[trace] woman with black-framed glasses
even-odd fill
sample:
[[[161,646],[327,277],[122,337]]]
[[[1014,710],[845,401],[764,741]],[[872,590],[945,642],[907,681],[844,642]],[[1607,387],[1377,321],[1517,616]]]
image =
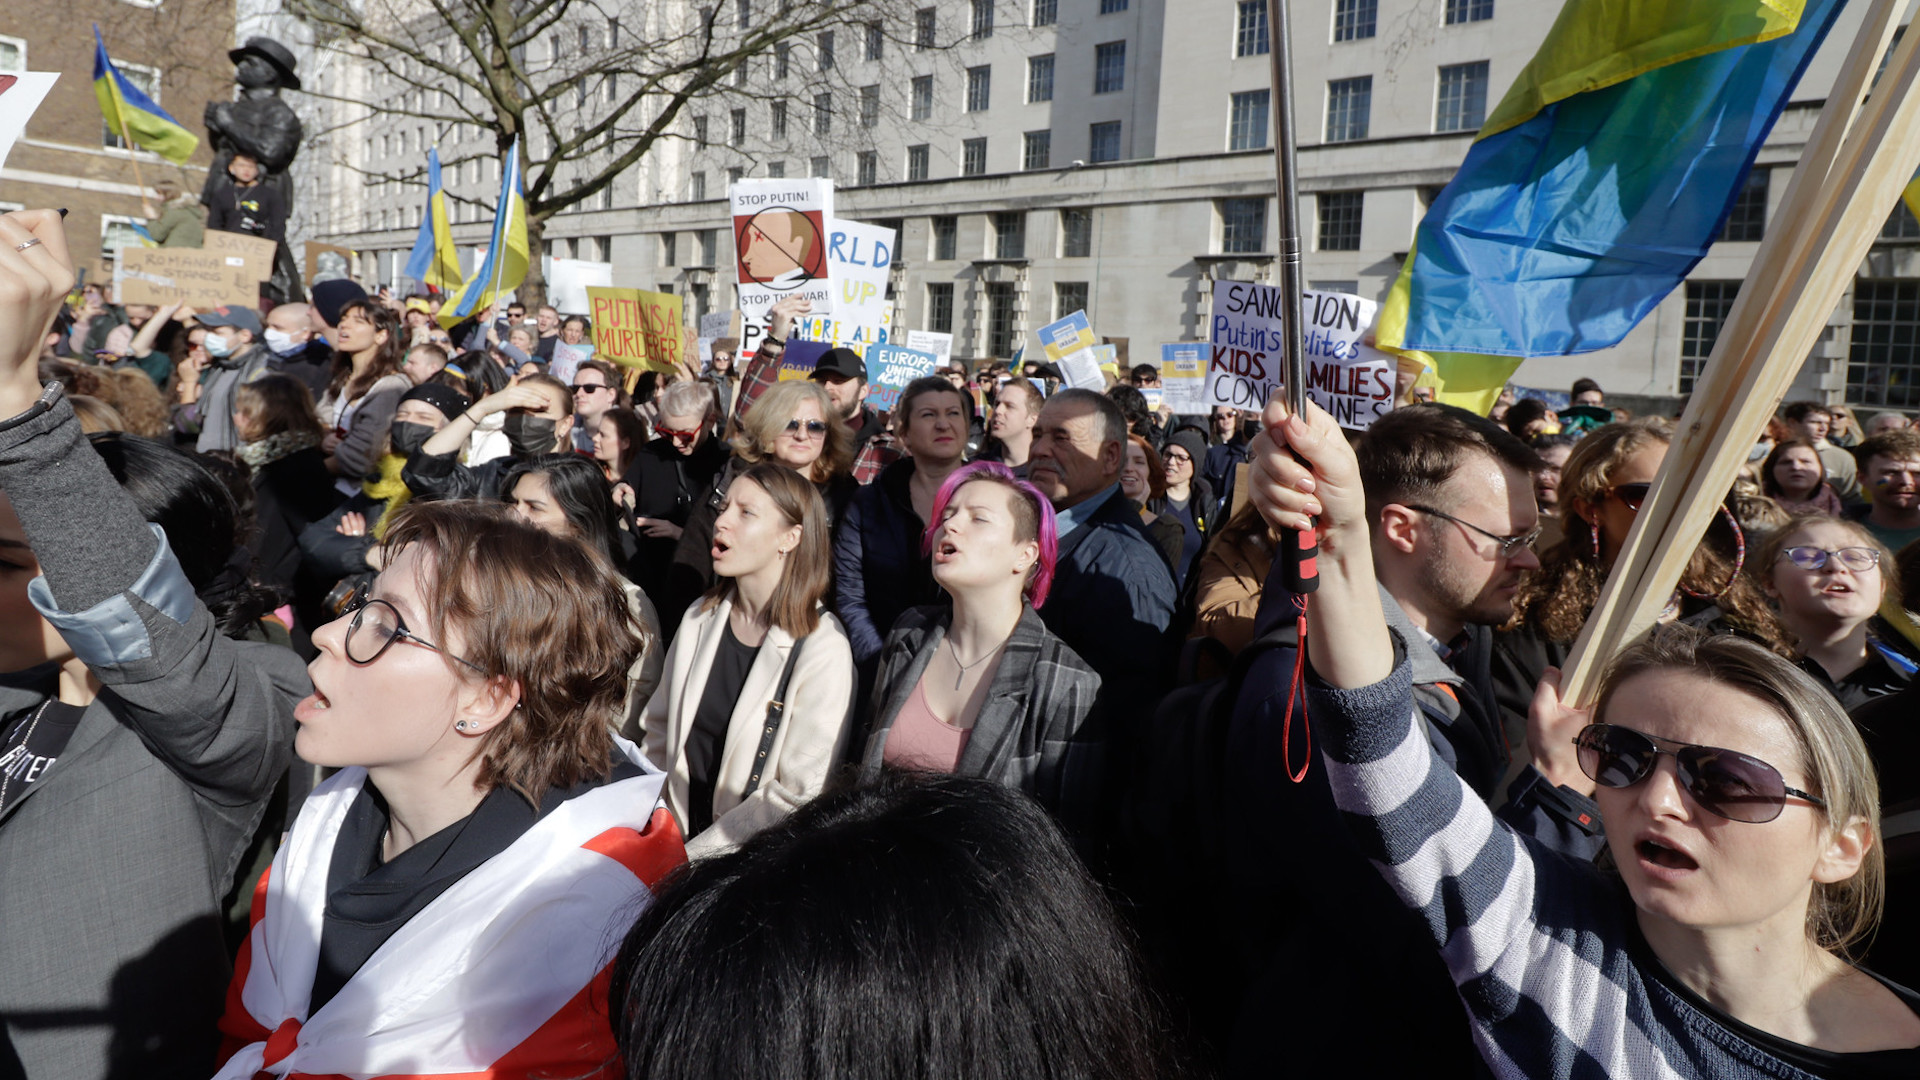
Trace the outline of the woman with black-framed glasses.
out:
[[[1774,533],[1756,555],[1755,572],[1765,592],[1776,602],[1783,624],[1793,636],[1800,667],[1832,693],[1847,710],[1906,687],[1920,667],[1920,656],[1878,613],[1888,595],[1898,596],[1892,573],[1893,555],[1878,538],[1860,524],[1819,513],[1799,514]]]
[[[1425,927],[1461,991],[1481,1056],[1496,1077],[1537,1080],[1600,1076],[1725,1080],[1920,1076],[1920,995],[1850,963],[1879,921],[1884,872],[1875,771],[1858,731],[1830,697],[1789,661],[1736,637],[1669,625],[1613,660],[1591,713],[1562,708],[1545,695],[1531,734],[1545,771],[1567,762],[1585,778],[1605,821],[1611,865],[1603,868],[1525,841],[1475,797],[1435,748],[1413,704],[1410,667],[1380,608],[1356,460],[1329,416],[1313,407],[1305,419],[1271,416],[1249,457],[1253,503],[1275,528],[1300,528],[1314,512],[1321,535],[1319,591],[1307,613],[1308,658],[1318,679],[1308,705],[1336,806],[1360,825],[1352,835]],[[1286,695],[1289,670],[1255,666],[1240,692],[1257,699]]]

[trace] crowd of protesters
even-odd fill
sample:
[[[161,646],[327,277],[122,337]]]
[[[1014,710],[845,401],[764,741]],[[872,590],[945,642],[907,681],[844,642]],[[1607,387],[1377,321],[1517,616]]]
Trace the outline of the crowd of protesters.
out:
[[[1317,411],[1175,415],[1150,364],[1111,373],[1106,392],[1067,387],[1051,364],[949,363],[875,410],[859,354],[834,347],[806,377],[782,379],[780,359],[807,305],[784,300],[750,356],[722,338],[707,361],[643,374],[590,358],[587,320],[511,303],[443,328],[434,296],[395,298],[337,279],[270,309],[119,306],[95,285],[77,293],[58,214],[0,214],[0,1055],[0,1077],[173,1076],[1468,1076],[1871,1077],[1920,1075],[1920,756],[1920,627],[1903,598],[1920,594],[1920,428],[1807,401],[1784,406],[1695,550],[1653,637],[1610,659],[1592,705],[1563,702],[1560,677],[1675,437],[1670,417],[1625,415],[1584,379],[1564,406],[1503,400],[1492,418],[1411,397],[1355,435]],[[1297,598],[1282,584],[1281,539],[1311,522],[1320,534],[1319,592]]]

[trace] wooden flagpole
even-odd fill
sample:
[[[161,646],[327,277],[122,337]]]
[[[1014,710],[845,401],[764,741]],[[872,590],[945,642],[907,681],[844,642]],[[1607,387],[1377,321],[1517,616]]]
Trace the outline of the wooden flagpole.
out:
[[[122,137],[126,143],[137,186],[145,209],[148,188],[144,183],[138,162],[136,145],[131,137],[130,128],[127,122],[125,104],[116,92],[114,96],[119,114]]]
[[[1751,447],[1826,323],[1920,159],[1920,57],[1915,40],[1903,40],[1877,85],[1873,76],[1901,7],[1892,0],[1878,0],[1866,19],[1700,380],[1696,385],[1659,474],[1565,668],[1562,698],[1582,704],[1592,701],[1604,663],[1654,626]]]

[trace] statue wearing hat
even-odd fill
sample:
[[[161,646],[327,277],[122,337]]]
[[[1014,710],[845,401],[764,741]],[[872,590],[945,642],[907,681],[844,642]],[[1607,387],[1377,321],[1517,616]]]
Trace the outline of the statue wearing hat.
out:
[[[292,181],[288,171],[298,151],[304,129],[294,110],[278,96],[281,89],[299,90],[302,86],[295,71],[296,61],[290,50],[274,39],[255,35],[227,55],[237,68],[235,79],[240,89],[237,100],[209,102],[203,116],[215,157],[200,199],[210,208],[235,199],[235,184],[228,171],[237,153],[257,162],[260,184],[273,190],[288,217],[293,207]],[[279,243],[273,276],[264,291],[277,303],[300,298],[300,275],[283,236],[274,236]]]

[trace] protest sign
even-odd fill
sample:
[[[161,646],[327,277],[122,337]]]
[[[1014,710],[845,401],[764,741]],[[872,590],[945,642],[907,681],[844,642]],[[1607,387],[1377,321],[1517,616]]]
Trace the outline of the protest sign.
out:
[[[833,183],[826,178],[802,179],[757,179],[737,181],[729,187],[736,266],[737,294],[746,333],[742,348],[756,347],[772,307],[777,301],[797,295],[810,300],[812,314],[832,313],[835,299],[828,258],[828,221],[833,215]]]
[[[1364,429],[1392,407],[1396,370],[1394,359],[1361,343],[1378,305],[1353,295],[1307,290],[1302,292],[1303,340],[1307,394],[1345,428]],[[1284,358],[1284,328],[1281,290],[1251,283],[1216,282],[1211,323],[1211,360],[1207,383],[1207,404],[1259,411],[1280,383]]]
[[[1094,346],[1095,340],[1088,317],[1083,309],[1040,328],[1039,335],[1046,356],[1049,362],[1060,364],[1066,355]]]
[[[350,279],[352,275],[352,266],[357,254],[350,249],[307,240],[303,245],[305,274],[308,286],[328,280]]]
[[[910,348],[934,353],[937,359],[937,366],[944,366],[950,363],[952,351],[953,337],[952,333],[945,333],[919,330],[907,331],[904,343]]]
[[[595,348],[588,344],[571,345],[562,341],[556,341],[553,346],[548,374],[568,384],[572,383],[581,363],[593,357]]]
[[[1161,363],[1162,403],[1177,415],[1207,413],[1209,409],[1206,399],[1207,344],[1198,342],[1165,344],[1161,345]]]
[[[15,142],[23,133],[28,122],[59,77],[59,73],[19,72],[0,76],[0,166],[3,166]]]
[[[252,276],[243,259],[216,251],[186,248],[148,248],[131,246],[121,249],[115,267],[116,294],[120,302],[160,306],[178,304],[196,308],[211,308],[223,305],[255,307],[259,304],[259,281]]]
[[[851,221],[833,220],[828,222],[829,232],[828,254],[829,272],[836,289],[832,312],[836,319],[854,326],[879,326],[887,306],[886,291],[896,243],[895,230]]]
[[[203,250],[217,252],[229,257],[228,265],[233,266],[232,258],[239,258],[247,271],[257,283],[271,279],[278,244],[272,240],[245,234],[209,229],[204,234]]]
[[[1064,355],[1056,362],[1068,387],[1104,392],[1107,385],[1094,347],[1090,346]]]
[[[819,359],[834,346],[825,342],[797,340],[789,343],[780,356],[779,371],[779,381],[810,379]]]
[[[838,312],[828,315],[808,315],[795,320],[791,334],[794,339],[823,342],[852,349],[862,353],[867,345],[890,342],[893,301],[887,301],[881,306],[878,323],[863,325],[848,321]]]
[[[622,288],[587,287],[595,353],[599,358],[628,367],[642,367],[665,373],[677,369],[684,354],[685,340],[682,328],[682,298],[677,295]]]
[[[1104,374],[1111,375],[1117,382],[1121,379],[1116,346],[1104,343],[1092,346],[1092,352],[1096,363]]]
[[[718,339],[724,337],[738,338],[740,334],[740,316],[738,311],[718,311],[704,314],[700,318],[698,328],[698,337],[702,339]]]
[[[1281,290],[1267,285],[1219,280],[1214,285],[1210,323],[1210,360],[1207,381],[1207,404],[1259,412],[1279,384],[1284,355],[1284,328]]]
[[[554,258],[547,260],[546,278],[548,291],[547,302],[562,314],[584,314],[588,312],[590,303],[587,292],[588,287],[612,287],[612,264],[608,262]]]
[[[900,392],[914,379],[932,374],[938,358],[931,352],[890,344],[873,344],[866,349],[865,358],[869,389],[867,403],[877,411],[891,411],[896,405]]]

